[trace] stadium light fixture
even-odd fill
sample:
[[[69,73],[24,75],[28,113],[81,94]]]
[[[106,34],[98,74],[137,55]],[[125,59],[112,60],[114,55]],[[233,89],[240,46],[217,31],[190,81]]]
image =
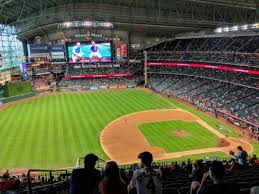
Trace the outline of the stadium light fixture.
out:
[[[222,33],[222,28],[218,28],[214,31],[217,33]]]
[[[253,24],[245,24],[241,26],[235,25],[237,26],[231,26],[222,28],[218,28],[214,30],[215,33],[230,32],[244,31],[251,30],[259,30],[259,23],[255,23]]]
[[[242,30],[247,30],[248,29],[248,25],[244,25],[239,28]]]
[[[239,27],[240,26],[234,26],[230,28],[230,31],[238,31]]]
[[[223,29],[224,32],[229,32],[229,27],[226,27],[224,28]]]
[[[252,24],[250,28],[253,29],[258,29],[259,27],[259,23],[254,23],[256,24]]]

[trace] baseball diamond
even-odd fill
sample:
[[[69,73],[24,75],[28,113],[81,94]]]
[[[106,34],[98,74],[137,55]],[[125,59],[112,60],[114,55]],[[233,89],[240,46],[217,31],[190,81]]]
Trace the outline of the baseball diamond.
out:
[[[221,151],[225,153],[234,147],[216,148],[219,138],[225,138],[225,136],[215,129],[214,118],[206,118],[211,121],[207,123],[194,114],[181,109],[171,101],[150,91],[141,89],[123,89],[119,90],[79,93],[71,93],[55,94],[33,97],[16,103],[9,106],[3,105],[0,112],[1,120],[1,142],[7,142],[1,146],[7,152],[1,152],[1,159],[0,164],[1,168],[38,168],[49,167],[53,168],[64,167],[74,165],[76,157],[88,152],[93,152],[105,159],[115,159],[119,162],[124,163],[131,163],[136,161],[136,154],[142,150],[151,150],[158,153],[156,159],[162,160],[195,154],[200,154]],[[188,140],[173,138],[168,132],[172,132],[172,127],[176,129],[182,128],[192,135],[188,137],[192,142]],[[239,141],[235,139],[234,141],[245,146],[251,154],[254,148],[247,142]],[[16,144],[12,144],[12,139],[16,139]],[[14,124],[12,122],[14,118],[18,118]],[[164,141],[156,142],[163,137]],[[127,147],[128,153],[123,152]],[[238,133],[232,129],[234,135]],[[64,155],[61,150],[66,150]],[[9,130],[11,125],[13,130]],[[206,142],[209,138],[209,144]]]

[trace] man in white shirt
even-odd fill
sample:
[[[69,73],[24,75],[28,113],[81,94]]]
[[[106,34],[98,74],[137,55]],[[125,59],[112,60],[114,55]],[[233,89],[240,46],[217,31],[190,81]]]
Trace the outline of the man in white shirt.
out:
[[[73,47],[72,52],[72,61],[75,62],[80,62],[81,59],[83,55],[80,42],[78,42],[77,41],[76,46]]]
[[[151,153],[146,151],[139,154],[138,158],[141,159],[142,168],[136,170],[133,175],[132,179],[129,185],[129,190],[133,189],[137,189],[137,194],[162,194],[162,185],[161,181],[162,177],[162,173],[160,169],[154,169],[152,166],[153,157]]]

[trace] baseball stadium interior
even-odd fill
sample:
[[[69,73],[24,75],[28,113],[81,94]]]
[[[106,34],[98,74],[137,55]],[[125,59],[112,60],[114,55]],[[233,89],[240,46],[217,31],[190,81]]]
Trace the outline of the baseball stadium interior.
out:
[[[0,193],[7,194],[144,194],[259,194],[259,132],[259,0],[53,0],[0,0],[0,140],[1,144],[0,159]]]

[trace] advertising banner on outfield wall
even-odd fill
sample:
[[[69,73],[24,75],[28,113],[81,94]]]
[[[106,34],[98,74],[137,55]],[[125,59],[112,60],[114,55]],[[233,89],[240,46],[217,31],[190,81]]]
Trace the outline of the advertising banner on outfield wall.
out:
[[[93,90],[99,90],[99,87],[97,86],[92,86],[88,89]]]
[[[223,70],[235,72],[239,72],[248,74],[259,75],[259,71],[257,70],[251,70],[239,68],[237,68],[226,66],[219,65],[219,66],[207,64],[201,64],[191,63],[187,63],[169,62],[148,62],[147,65],[150,66],[181,66],[192,67],[203,68],[212,69]]]

